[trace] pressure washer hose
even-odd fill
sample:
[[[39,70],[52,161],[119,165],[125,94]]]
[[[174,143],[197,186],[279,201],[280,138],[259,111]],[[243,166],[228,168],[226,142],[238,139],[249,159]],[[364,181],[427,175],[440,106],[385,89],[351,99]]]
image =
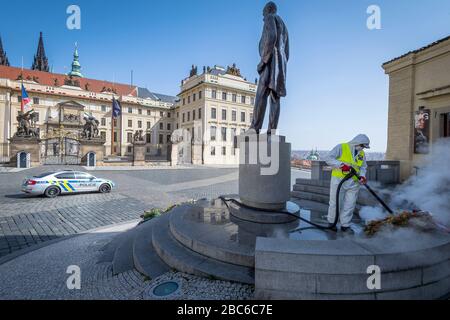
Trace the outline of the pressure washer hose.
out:
[[[233,198],[227,199],[222,196],[219,197],[224,203],[227,207],[230,214],[235,217],[229,207],[228,202],[232,202],[238,205],[238,206],[253,210],[256,210],[270,213],[283,214],[289,215],[294,217],[310,225],[319,229],[326,230],[331,230],[335,229],[339,220],[340,214],[340,192],[342,187],[345,182],[355,177],[359,180],[360,178],[354,168],[351,168],[350,173],[345,176],[338,185],[336,193],[336,212],[334,220],[332,224],[327,226],[315,223],[304,218],[298,215],[284,211],[275,211],[267,209],[262,209],[249,206],[242,203]],[[368,190],[382,205],[390,214],[394,213],[380,197],[366,184],[364,185]],[[254,222],[255,221],[247,220],[237,217],[238,219],[250,222]],[[280,224],[278,223],[273,223],[267,222],[261,224]]]

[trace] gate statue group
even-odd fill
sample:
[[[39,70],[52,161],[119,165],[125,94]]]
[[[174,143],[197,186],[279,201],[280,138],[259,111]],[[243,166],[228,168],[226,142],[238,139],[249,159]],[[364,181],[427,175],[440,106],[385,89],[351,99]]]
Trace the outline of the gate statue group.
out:
[[[96,138],[98,138],[99,134],[99,130],[98,128],[99,122],[95,117],[91,115],[85,114],[84,117],[85,122],[81,136],[82,138],[90,140]]]
[[[38,113],[33,110],[35,109],[33,109],[29,111],[24,113],[23,111],[19,111],[17,118],[18,124],[18,126],[17,131],[15,135],[18,137],[25,137],[29,138],[33,137],[37,137],[39,136],[38,132],[36,128],[36,123],[38,120]]]

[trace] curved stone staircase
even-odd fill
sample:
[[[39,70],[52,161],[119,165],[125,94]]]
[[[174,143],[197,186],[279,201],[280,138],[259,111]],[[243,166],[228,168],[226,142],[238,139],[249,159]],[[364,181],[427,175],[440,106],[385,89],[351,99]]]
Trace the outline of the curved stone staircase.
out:
[[[194,222],[183,218],[189,211],[189,205],[182,205],[174,209],[169,213],[141,224],[135,228],[118,236],[103,248],[99,262],[111,262],[113,267],[113,273],[117,274],[125,272],[134,268],[144,275],[151,279],[155,278],[173,269],[183,272],[212,279],[224,280],[250,284],[254,284],[254,248],[238,245],[231,241],[218,241],[224,236],[222,228],[218,226],[208,225],[204,229]]]

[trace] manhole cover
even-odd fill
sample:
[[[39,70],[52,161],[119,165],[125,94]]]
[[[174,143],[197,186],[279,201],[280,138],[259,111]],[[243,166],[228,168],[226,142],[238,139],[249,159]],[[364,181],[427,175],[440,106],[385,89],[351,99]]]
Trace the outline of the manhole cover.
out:
[[[145,296],[148,298],[153,299],[157,299],[157,300],[161,299],[163,300],[175,298],[177,296],[181,294],[181,282],[180,282],[176,280],[169,280],[171,281],[166,281],[150,287],[146,290]]]
[[[153,288],[152,292],[155,296],[159,297],[163,297],[171,295],[176,292],[179,288],[179,284],[176,282],[171,281],[169,282],[165,282]]]

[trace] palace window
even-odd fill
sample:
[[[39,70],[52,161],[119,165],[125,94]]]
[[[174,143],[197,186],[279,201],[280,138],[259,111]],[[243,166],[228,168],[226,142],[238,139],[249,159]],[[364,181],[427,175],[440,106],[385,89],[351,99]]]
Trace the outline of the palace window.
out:
[[[167,130],[170,131],[171,129],[171,124],[169,123],[167,123]]]
[[[148,130],[151,129],[151,122],[148,121],[147,124],[147,128]]]
[[[232,121],[235,122],[237,121],[237,114],[236,110],[232,110]]]
[[[196,112],[194,109],[192,112],[192,117],[195,122]]]
[[[194,92],[193,96],[193,100],[195,103],[196,99],[196,94]]]
[[[160,121],[159,128],[161,130],[165,129],[164,128],[164,124],[161,122]]]
[[[185,113],[183,113],[182,116],[182,121],[184,124],[185,120]]]
[[[227,110],[226,109],[222,109],[222,120],[227,120]]]
[[[34,104],[38,105],[40,101],[38,97],[34,97],[33,100],[33,104]]]
[[[221,130],[221,137],[222,141],[227,141],[227,129],[226,127],[222,127]]]
[[[198,110],[198,119],[201,119],[202,115],[200,107]]]
[[[106,112],[107,110],[107,106],[105,105],[101,105],[101,110],[102,112]]]
[[[132,134],[133,133],[129,132],[127,134],[127,143],[131,143],[132,141]]]
[[[222,100],[226,101],[227,99],[227,92],[222,92]]]
[[[116,142],[117,142],[117,132],[114,132],[114,137],[113,141]]]
[[[161,133],[159,136],[159,144],[163,144],[164,143],[163,138],[164,140],[164,137]]]
[[[170,143],[171,137],[171,135],[167,135],[167,143]]]
[[[151,114],[151,110],[148,109],[147,111],[147,115],[150,116]]]
[[[245,118],[246,120],[246,116],[245,112],[241,112],[241,122],[245,122],[246,121]]]
[[[142,109],[138,109],[138,114],[141,115],[142,115]]]
[[[184,97],[183,100],[183,105],[185,105],[185,101],[186,102]]]
[[[164,112],[160,111],[160,117],[164,117]]]
[[[138,128],[142,128],[142,121],[139,120],[138,123]]]
[[[167,115],[168,118],[171,118],[171,112],[168,112]]]
[[[199,99],[202,99],[202,91],[199,91]]]
[[[128,120],[128,127],[131,128],[132,126],[132,120]]]
[[[254,105],[255,103],[255,99],[256,98],[252,97],[249,99],[251,100],[251,104]]]
[[[217,98],[217,91],[216,90],[212,90],[212,98],[215,99]]]
[[[222,155],[225,156],[226,154],[226,147],[224,147],[226,146],[222,147]]]
[[[102,140],[106,140],[106,132],[105,131],[101,131],[100,134]]]
[[[190,112],[187,112],[187,120],[189,123],[190,119]]]
[[[213,146],[211,146],[211,156],[215,156],[215,147]]]
[[[189,95],[188,98],[188,104],[190,104],[191,100]]]
[[[236,104],[237,100],[237,94],[232,94],[232,102],[235,102]]]
[[[146,135],[146,143],[151,143],[151,135],[152,134],[148,133]]]
[[[128,113],[133,113],[133,110],[130,106],[128,109]]]
[[[246,103],[246,97],[247,96],[243,95],[241,97],[241,103],[244,104]]]
[[[216,108],[211,108],[211,117],[212,119],[216,119]]]
[[[106,118],[101,118],[101,124],[102,126],[106,126]]]
[[[211,126],[210,130],[211,134],[211,141],[216,141],[216,128],[215,126]]]
[[[127,148],[127,152],[130,153],[132,153],[132,146],[128,146]]]

